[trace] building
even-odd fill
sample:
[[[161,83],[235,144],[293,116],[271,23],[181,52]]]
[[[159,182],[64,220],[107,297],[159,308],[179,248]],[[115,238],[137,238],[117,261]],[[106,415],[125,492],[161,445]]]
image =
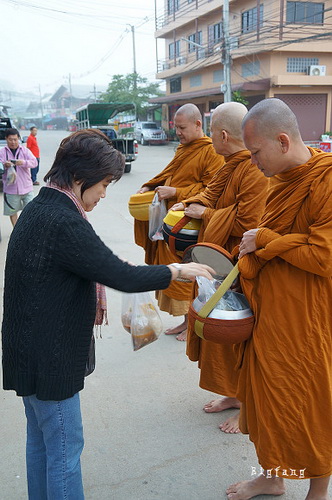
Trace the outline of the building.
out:
[[[225,39],[223,27],[223,2],[219,0],[165,0],[165,7],[163,15],[156,18],[156,38],[165,40],[166,58],[158,61],[157,78],[166,80],[166,93],[164,97],[151,99],[150,103],[163,104],[163,128],[172,129],[174,115],[177,108],[187,102],[193,102],[198,106],[205,118],[205,130],[208,131],[210,111],[223,101],[225,46],[231,57],[231,74],[232,92],[237,91],[248,101],[248,108],[266,97],[277,97],[286,102],[297,116],[303,138],[309,141],[318,140],[321,134],[332,129],[332,31],[330,26],[332,15],[332,1],[262,0],[229,0],[229,38]]]

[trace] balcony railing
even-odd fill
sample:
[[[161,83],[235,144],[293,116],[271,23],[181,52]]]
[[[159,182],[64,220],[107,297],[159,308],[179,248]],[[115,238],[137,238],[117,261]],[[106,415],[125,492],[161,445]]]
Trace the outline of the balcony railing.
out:
[[[190,3],[180,4],[179,8],[177,8],[177,2],[175,1],[171,2],[167,2],[170,8],[161,15],[156,18],[156,25],[155,27],[157,31],[161,29],[171,23],[177,20],[191,12],[206,4],[211,3],[211,0],[195,0]],[[215,9],[219,6],[214,6]]]

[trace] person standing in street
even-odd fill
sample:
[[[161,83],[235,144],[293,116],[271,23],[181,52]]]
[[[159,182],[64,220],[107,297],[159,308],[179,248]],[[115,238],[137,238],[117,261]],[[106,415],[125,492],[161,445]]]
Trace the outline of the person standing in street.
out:
[[[159,200],[165,200],[168,210],[172,205],[199,193],[204,190],[211,180],[215,173],[225,162],[224,158],[216,153],[213,147],[212,139],[205,135],[202,126],[202,116],[197,106],[191,103],[182,106],[177,110],[174,120],[176,133],[180,142],[173,159],[160,173],[146,183],[137,192],[142,193],[152,190],[158,193]],[[177,334],[177,340],[186,341],[187,317],[192,290],[192,285],[187,283],[172,283],[168,288],[157,292],[157,297],[159,308],[173,316],[184,316],[184,321],[175,327],[166,330],[164,334],[169,335]],[[148,237],[148,222],[135,220],[135,243],[145,249],[145,262],[151,264],[169,264],[175,260],[180,263],[182,258],[173,254],[164,240],[160,240],[156,242],[151,242]]]
[[[175,265],[137,266],[121,260],[99,238],[88,221],[85,212],[91,212],[106,195],[107,186],[121,178],[124,170],[124,157],[104,134],[96,130],[87,129],[78,131],[62,140],[51,169],[43,179],[47,183],[24,211],[13,231],[8,246],[5,273],[2,337],[3,390],[14,390],[23,402],[27,423],[26,453],[28,492],[29,500],[84,500],[84,495],[80,461],[84,441],[79,392],[84,388],[86,368],[94,326],[104,324],[107,318],[105,286],[128,293],[168,288],[172,280],[183,278],[193,280],[198,274],[212,279],[213,268],[195,263]]]
[[[37,127],[33,126],[30,129],[30,134],[27,140],[27,147],[32,153],[35,157],[37,161],[37,166],[31,169],[31,177],[33,184],[33,185],[37,185],[41,184],[37,181],[37,175],[39,170],[40,156],[40,152],[36,137],[37,135]]]
[[[5,136],[7,145],[0,149],[0,162],[4,165],[5,171],[2,177],[3,182],[4,204],[4,215],[10,216],[13,227],[15,225],[18,217],[18,212],[22,210],[33,198],[33,187],[30,170],[36,166],[37,161],[33,154],[25,147],[19,144],[19,140],[20,136],[18,130],[14,128],[10,128],[5,131]]]

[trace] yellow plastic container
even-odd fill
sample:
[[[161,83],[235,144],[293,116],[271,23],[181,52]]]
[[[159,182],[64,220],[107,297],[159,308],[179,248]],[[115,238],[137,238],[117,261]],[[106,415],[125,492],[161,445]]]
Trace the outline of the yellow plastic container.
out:
[[[168,225],[169,226],[173,227],[185,216],[184,211],[169,211],[164,219],[164,223]],[[181,231],[186,230],[191,230],[198,231],[200,230],[201,222],[203,222],[199,219],[191,219],[182,229]]]
[[[146,192],[132,195],[129,200],[128,206],[130,214],[136,219],[142,221],[149,221],[149,207],[155,195],[155,191],[148,191]]]

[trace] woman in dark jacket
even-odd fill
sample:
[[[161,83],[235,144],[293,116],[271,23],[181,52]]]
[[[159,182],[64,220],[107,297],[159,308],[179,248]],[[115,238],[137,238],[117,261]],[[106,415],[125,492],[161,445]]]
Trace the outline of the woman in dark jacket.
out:
[[[33,500],[80,500],[84,499],[80,463],[80,457],[83,447],[83,435],[79,396],[79,391],[83,389],[86,364],[94,325],[102,323],[105,312],[105,286],[130,293],[167,288],[171,280],[180,277],[194,279],[196,275],[210,276],[211,268],[192,263],[183,265],[135,266],[121,260],[102,242],[86,219],[85,212],[90,212],[105,195],[107,186],[121,177],[124,167],[123,157],[112,145],[105,135],[95,130],[84,130],[73,134],[62,141],[51,169],[45,177],[48,183],[22,213],[12,233],[8,247],[5,273],[4,308],[2,331],[3,359],[3,385],[5,390],[15,390],[23,399],[27,421],[27,443],[26,452],[29,498]]]

